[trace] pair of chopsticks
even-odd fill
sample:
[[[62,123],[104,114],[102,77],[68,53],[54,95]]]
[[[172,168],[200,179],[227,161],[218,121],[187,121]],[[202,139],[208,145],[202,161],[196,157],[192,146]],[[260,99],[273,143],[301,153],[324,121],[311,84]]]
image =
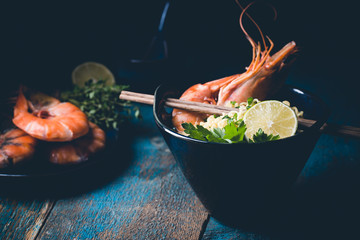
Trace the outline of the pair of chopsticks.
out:
[[[214,105],[195,102],[180,100],[181,99],[168,98],[165,103],[165,105],[172,108],[176,108],[190,111],[211,114],[222,115],[222,113],[237,110],[236,108],[227,107]],[[326,123],[320,128],[320,132],[333,135],[346,136],[360,138],[360,128],[349,126],[340,125],[334,124]],[[120,99],[144,104],[153,105],[154,103],[154,96],[149,94],[145,94],[128,91],[122,91],[119,97]],[[317,121],[302,118],[298,118],[299,125],[306,127],[310,127]]]

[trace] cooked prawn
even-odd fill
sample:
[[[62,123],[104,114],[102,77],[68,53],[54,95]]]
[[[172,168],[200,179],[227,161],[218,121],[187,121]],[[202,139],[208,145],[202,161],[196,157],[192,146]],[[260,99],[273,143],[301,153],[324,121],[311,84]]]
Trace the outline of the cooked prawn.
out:
[[[50,155],[50,162],[57,164],[72,164],[82,162],[88,160],[89,156],[101,150],[105,147],[105,140],[106,142],[105,132],[95,124],[89,121],[90,130],[86,135],[79,138],[73,141],[65,143],[55,143],[54,142],[55,146],[51,146]]]
[[[18,127],[33,137],[46,141],[53,141],[57,142],[70,141],[86,134],[89,129],[88,121],[86,115],[76,106],[68,102],[61,102],[57,99],[41,93],[31,94],[29,101],[25,98],[22,87],[20,87],[19,93],[14,110],[14,114],[13,123]]]
[[[14,165],[18,163],[31,158],[35,152],[36,140],[32,137],[19,129],[16,128],[5,131],[3,134],[0,134],[0,169],[9,166]]]
[[[217,96],[221,87],[225,86],[235,79],[237,75],[235,75],[208,82],[204,84],[198,84],[194,85],[185,91],[180,98],[181,99],[186,101],[190,101],[211,104],[216,105]],[[204,120],[207,116],[207,114],[191,112],[189,111],[178,109],[174,109],[172,114],[174,119],[172,120],[174,127],[180,131],[184,130],[181,125],[181,124],[185,122],[190,122],[194,124],[198,123]]]
[[[250,3],[242,12],[240,16],[240,26],[253,48],[253,55],[251,63],[243,74],[237,74],[227,77],[202,84],[197,84],[189,88],[181,95],[180,99],[185,100],[220,105],[227,105],[232,101],[239,103],[247,100],[247,98],[252,97],[262,100],[276,92],[284,83],[287,72],[293,61],[285,62],[289,56],[293,55],[298,50],[294,41],[293,41],[284,46],[282,49],[273,55],[269,55],[275,45],[268,36],[267,38],[271,46],[267,46],[265,39],[259,27],[252,19],[248,14],[248,16],[254,23],[260,32],[263,42],[264,47],[263,51],[261,44],[254,41],[245,30],[242,24],[242,19],[244,14],[251,5]],[[205,119],[208,115],[178,109],[174,109],[172,114],[173,118],[172,121],[174,126],[179,132],[183,131],[182,123],[187,122],[197,124]]]

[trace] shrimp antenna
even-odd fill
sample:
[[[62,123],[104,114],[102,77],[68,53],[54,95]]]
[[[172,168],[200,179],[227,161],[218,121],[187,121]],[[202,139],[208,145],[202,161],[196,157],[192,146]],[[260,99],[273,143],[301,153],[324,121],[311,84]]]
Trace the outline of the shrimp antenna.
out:
[[[241,28],[244,33],[251,43],[251,44],[253,47],[255,43],[254,41],[245,30],[245,29],[242,23],[242,19],[244,12],[250,20],[251,20],[258,30],[261,36],[265,49],[267,48],[267,47],[264,35],[263,34],[260,27],[259,26],[251,16],[246,12],[248,8],[258,1],[254,1],[250,3],[244,8],[239,2],[239,0],[235,0],[235,1],[237,4],[242,10],[239,21],[240,25]],[[275,21],[277,18],[277,12],[275,8],[271,5],[269,3],[269,5],[272,9],[274,13],[274,17],[273,21]]]
[[[236,2],[242,10],[239,20],[239,23],[242,30],[246,36],[246,37],[250,42],[250,43],[254,48],[256,45],[255,41],[250,37],[250,36],[245,29],[243,25],[242,20],[244,13],[250,18],[248,19],[251,19],[253,23],[257,26],[257,24],[256,23],[246,11],[251,5],[253,3],[249,4],[246,8],[243,8],[239,2],[237,1],[239,0],[235,0]],[[259,30],[261,33],[260,29]]]

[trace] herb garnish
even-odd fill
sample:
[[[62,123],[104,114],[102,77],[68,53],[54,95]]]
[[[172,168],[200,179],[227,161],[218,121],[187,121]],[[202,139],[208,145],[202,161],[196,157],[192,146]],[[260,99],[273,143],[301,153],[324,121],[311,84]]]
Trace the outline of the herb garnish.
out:
[[[211,130],[209,130],[200,125],[195,126],[191,123],[183,123],[182,126],[185,129],[184,132],[190,135],[187,135],[192,138],[205,141],[221,143],[231,143],[246,142],[244,136],[246,129],[246,125],[242,120],[239,125],[232,121],[223,128],[214,128]],[[274,136],[273,134],[268,135],[260,128],[256,134],[254,134],[253,139],[249,139],[249,143],[257,143],[277,140],[281,137],[278,135]]]
[[[253,135],[253,138],[248,141],[252,143],[257,143],[271,141],[280,139],[280,137],[279,135],[275,135],[275,136],[272,134],[269,135],[264,132],[260,127],[257,133]]]
[[[228,119],[228,124],[223,128],[214,128],[211,130],[209,130],[200,125],[195,126],[191,123],[183,123],[182,125],[185,133],[189,134],[189,137],[200,140],[212,142],[223,143],[236,143],[244,141],[244,136],[246,129],[245,123],[241,120],[236,120],[236,115],[232,118],[226,115],[226,119]]]
[[[247,100],[247,105],[246,109],[248,109],[252,107],[254,104],[255,106],[254,99],[253,97],[249,97]]]
[[[96,82],[90,80],[86,82],[84,87],[74,86],[74,90],[63,92],[61,95],[61,99],[72,103],[80,108],[87,116],[90,121],[93,122],[103,129],[113,129],[118,130],[121,123],[130,118],[132,113],[133,113],[136,118],[141,118],[140,112],[138,108],[131,105],[130,102],[118,99],[121,91],[130,88],[126,85],[116,85],[106,86],[104,80],[100,80]]]

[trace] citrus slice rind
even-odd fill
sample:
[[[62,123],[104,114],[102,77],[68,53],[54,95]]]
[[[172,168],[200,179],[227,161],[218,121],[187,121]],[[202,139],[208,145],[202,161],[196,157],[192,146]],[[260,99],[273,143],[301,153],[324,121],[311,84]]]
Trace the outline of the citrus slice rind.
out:
[[[296,133],[298,124],[297,117],[294,111],[288,106],[279,101],[275,100],[269,100],[258,103],[249,109],[245,114],[243,119],[246,125],[247,129],[245,133],[246,139],[252,139],[253,135],[257,133],[260,127],[266,134],[279,135],[281,139],[292,136]]]
[[[73,70],[72,75],[72,80],[73,84],[78,86],[80,87],[84,87],[86,81],[90,80],[91,79],[95,82],[99,81],[100,80],[104,80],[106,85],[111,85],[115,84],[115,80],[114,76],[110,70],[104,65],[99,63],[93,62],[86,62],[79,65]]]

